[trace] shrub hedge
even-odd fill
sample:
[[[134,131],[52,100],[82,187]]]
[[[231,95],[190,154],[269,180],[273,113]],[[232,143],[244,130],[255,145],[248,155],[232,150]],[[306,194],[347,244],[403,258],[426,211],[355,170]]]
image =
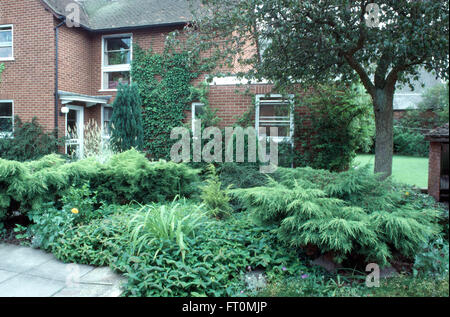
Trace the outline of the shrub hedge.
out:
[[[127,203],[133,201],[146,204],[150,202],[171,199],[178,195],[188,197],[195,192],[199,181],[198,171],[185,165],[162,161],[151,162],[142,154],[133,149],[113,156],[110,160],[102,164],[91,158],[69,163],[57,155],[53,154],[46,156],[39,160],[25,163],[0,159],[0,220],[6,217],[8,213],[17,210],[25,213],[32,209],[36,209],[45,202],[57,202],[71,186],[79,187],[88,182],[92,191],[98,191],[98,200],[110,203]]]

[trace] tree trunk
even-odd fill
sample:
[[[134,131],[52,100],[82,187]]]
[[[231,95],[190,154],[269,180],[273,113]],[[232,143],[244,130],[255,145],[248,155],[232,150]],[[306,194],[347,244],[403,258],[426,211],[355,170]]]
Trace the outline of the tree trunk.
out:
[[[375,167],[374,169],[375,173],[382,173],[384,179],[392,174],[393,143],[393,101],[394,89],[385,88],[381,89],[376,88],[373,98],[373,102],[375,115],[376,132],[375,155]]]

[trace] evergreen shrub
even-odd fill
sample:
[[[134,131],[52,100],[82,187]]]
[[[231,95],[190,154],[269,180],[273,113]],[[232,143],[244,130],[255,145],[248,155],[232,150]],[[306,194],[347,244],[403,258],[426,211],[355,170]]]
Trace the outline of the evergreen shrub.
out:
[[[366,167],[341,173],[334,173],[323,170],[316,171],[310,168],[300,168],[289,170],[282,169],[273,176],[278,180],[272,179],[267,186],[232,190],[232,195],[241,201],[243,206],[263,222],[276,224],[278,237],[283,242],[292,247],[314,247],[322,253],[331,253],[337,262],[342,262],[351,257],[362,257],[368,261],[374,261],[380,264],[387,264],[389,260],[399,255],[412,258],[421,250],[422,245],[432,237],[440,234],[442,229],[438,223],[442,213],[435,209],[420,208],[409,202],[405,194],[395,190],[390,179],[383,181]]]
[[[81,187],[86,183],[90,183],[90,190],[98,192],[98,200],[110,203],[127,203],[133,201],[144,203],[172,199],[176,196],[190,196],[196,191],[198,180],[198,171],[190,168],[186,165],[163,161],[151,162],[141,153],[134,150],[130,150],[113,156],[104,165],[92,158],[69,163],[59,156],[54,154],[46,156],[39,160],[25,163],[0,159],[0,220],[5,218],[7,214],[15,210],[25,213],[32,209],[37,209],[46,202],[58,202],[63,195],[72,187]]]

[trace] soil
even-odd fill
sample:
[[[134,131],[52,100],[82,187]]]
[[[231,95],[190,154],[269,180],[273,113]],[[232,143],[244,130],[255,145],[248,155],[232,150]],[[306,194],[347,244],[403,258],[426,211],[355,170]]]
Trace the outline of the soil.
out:
[[[19,239],[18,240],[17,235],[22,234],[24,233],[22,232],[17,232],[19,233],[14,232],[14,228],[15,228],[17,224],[22,226],[27,227],[32,223],[30,221],[26,216],[22,215],[16,215],[5,220],[4,223],[5,229],[6,231],[4,235],[0,234],[0,243],[6,243],[10,244],[19,245],[23,244],[25,242],[32,242],[28,239],[23,239],[25,238]]]

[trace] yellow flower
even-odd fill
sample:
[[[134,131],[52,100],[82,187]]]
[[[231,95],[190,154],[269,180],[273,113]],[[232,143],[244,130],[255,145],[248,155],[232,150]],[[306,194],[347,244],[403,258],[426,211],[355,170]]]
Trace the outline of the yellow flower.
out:
[[[409,192],[405,192],[405,195],[408,196],[409,196],[410,193]]]
[[[74,208],[70,211],[74,214],[78,214],[79,212],[80,211],[76,208]]]

